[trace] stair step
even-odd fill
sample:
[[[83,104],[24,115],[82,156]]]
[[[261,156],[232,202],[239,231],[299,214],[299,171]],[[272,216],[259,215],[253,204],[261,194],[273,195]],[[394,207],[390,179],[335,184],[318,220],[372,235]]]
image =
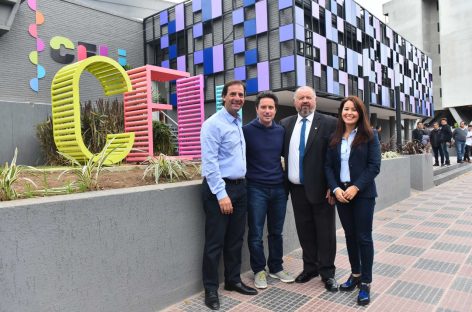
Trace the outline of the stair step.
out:
[[[472,165],[468,164],[464,165],[461,164],[457,166],[457,167],[442,173],[434,176],[434,184],[437,186],[453,179],[463,174],[472,170]]]
[[[437,167],[432,167],[434,168],[433,172],[433,176],[437,176],[446,172],[454,170],[461,167],[469,166],[472,165],[468,163],[464,163],[460,164],[456,163],[454,164],[449,165],[451,166]]]

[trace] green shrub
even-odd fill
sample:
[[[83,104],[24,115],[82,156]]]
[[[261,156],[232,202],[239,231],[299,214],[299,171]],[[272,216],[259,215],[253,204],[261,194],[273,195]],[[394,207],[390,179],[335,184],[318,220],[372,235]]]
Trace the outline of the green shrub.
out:
[[[167,124],[157,121],[153,121],[153,143],[154,153],[157,154],[161,153],[167,155],[175,155],[175,146],[172,140],[172,134],[171,130]]]
[[[81,105],[81,116],[82,136],[85,144],[90,151],[95,154],[100,152],[105,145],[107,134],[124,132],[124,107],[123,102],[116,99],[112,101],[100,99],[93,105],[90,100]],[[57,153],[57,148],[54,142],[52,118],[48,116],[47,120],[41,123],[36,126],[36,134],[40,144],[41,150],[45,159],[45,163],[49,165],[63,165],[68,164],[67,160]]]

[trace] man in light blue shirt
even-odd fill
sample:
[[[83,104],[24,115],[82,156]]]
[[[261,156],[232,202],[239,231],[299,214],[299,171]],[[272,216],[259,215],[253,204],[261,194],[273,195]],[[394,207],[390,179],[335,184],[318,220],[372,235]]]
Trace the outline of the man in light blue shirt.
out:
[[[245,181],[246,169],[245,142],[238,111],[244,106],[245,86],[241,81],[231,81],[225,84],[222,93],[224,107],[204,122],[201,131],[202,163],[202,174],[204,178],[202,185],[202,199],[206,217],[205,224],[205,243],[202,269],[205,292],[205,305],[213,310],[218,310],[220,306],[217,289],[219,284],[218,277],[218,269],[220,256],[222,251],[224,256],[224,267],[225,289],[247,295],[253,295],[258,294],[256,290],[245,285],[240,279],[241,257],[241,251],[245,229],[247,206],[246,185]]]

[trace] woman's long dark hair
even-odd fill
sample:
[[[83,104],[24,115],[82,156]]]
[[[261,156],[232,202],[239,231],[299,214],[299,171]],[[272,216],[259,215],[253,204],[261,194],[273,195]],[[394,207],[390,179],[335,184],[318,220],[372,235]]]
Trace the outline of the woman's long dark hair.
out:
[[[373,137],[373,131],[370,125],[367,114],[365,106],[361,99],[356,96],[348,96],[342,100],[339,108],[338,115],[339,113],[338,120],[336,130],[331,139],[329,146],[333,147],[340,143],[342,139],[344,133],[346,129],[345,124],[342,118],[342,111],[346,102],[351,101],[354,105],[359,115],[359,118],[356,125],[357,129],[357,133],[353,142],[352,143],[352,147],[370,141]]]

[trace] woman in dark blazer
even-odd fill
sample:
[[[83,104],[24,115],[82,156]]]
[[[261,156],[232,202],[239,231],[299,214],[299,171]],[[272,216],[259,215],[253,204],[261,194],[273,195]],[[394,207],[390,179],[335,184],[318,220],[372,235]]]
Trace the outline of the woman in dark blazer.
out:
[[[360,288],[357,300],[359,305],[367,305],[370,301],[370,284],[372,280],[372,270],[374,254],[372,231],[373,215],[377,193],[374,179],[380,171],[381,156],[380,145],[377,134],[369,125],[368,118],[364,104],[358,97],[350,96],[341,101],[336,131],[330,139],[325,162],[325,172],[328,184],[336,198],[338,212],[345,234],[347,249],[352,272],[348,280],[339,286],[341,291],[351,291],[358,287]]]

